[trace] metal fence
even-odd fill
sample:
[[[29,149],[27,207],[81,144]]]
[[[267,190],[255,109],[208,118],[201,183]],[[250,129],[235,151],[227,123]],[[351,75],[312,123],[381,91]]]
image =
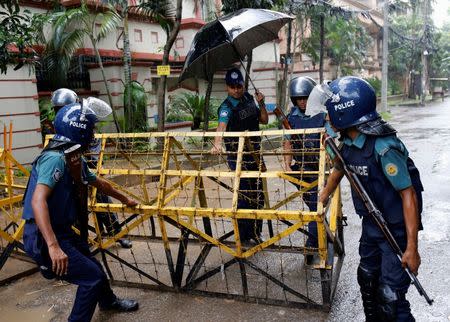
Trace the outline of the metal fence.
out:
[[[113,235],[106,233],[96,215],[92,217],[90,238],[94,251],[100,255],[110,278],[115,284],[236,299],[245,301],[288,306],[330,309],[344,255],[343,225],[345,221],[341,212],[340,191],[336,191],[328,206],[316,201],[317,211],[310,211],[305,203],[308,195],[315,194],[323,186],[329,172],[330,162],[321,141],[323,129],[304,130],[214,133],[184,133],[176,132],[132,134],[107,134],[97,135],[103,144],[98,156],[97,174],[102,176],[116,187],[140,202],[136,208],[128,208],[116,202],[106,203],[98,202],[94,188],[90,202],[91,210],[97,213],[117,213],[120,221],[120,230]],[[297,134],[303,141],[318,140],[321,148],[308,148],[309,144],[294,144],[292,151],[282,151],[282,141],[285,134]],[[244,219],[261,230],[262,240],[242,243],[240,226]],[[234,152],[210,153],[215,135],[221,135],[226,142],[234,144]],[[292,154],[303,165],[296,171],[286,171],[283,167],[283,157]],[[116,241],[126,235],[135,242],[130,250],[116,247]],[[318,259],[313,265],[306,265],[305,258],[309,255]],[[317,234],[316,246],[306,245],[307,238],[312,238]],[[315,234],[307,225],[316,221],[317,226]],[[316,168],[306,166],[307,162],[315,162]]]

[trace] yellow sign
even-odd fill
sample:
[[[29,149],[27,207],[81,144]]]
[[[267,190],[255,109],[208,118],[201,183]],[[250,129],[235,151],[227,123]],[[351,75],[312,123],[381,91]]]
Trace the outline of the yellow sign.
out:
[[[157,67],[157,75],[160,76],[166,76],[170,75],[170,65],[160,65],[158,66]]]

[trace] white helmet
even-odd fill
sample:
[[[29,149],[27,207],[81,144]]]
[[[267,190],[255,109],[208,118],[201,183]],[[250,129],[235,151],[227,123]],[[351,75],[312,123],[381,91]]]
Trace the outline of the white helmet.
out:
[[[54,107],[61,107],[78,102],[78,98],[77,94],[73,91],[69,89],[65,88],[60,88],[52,93],[51,102]]]

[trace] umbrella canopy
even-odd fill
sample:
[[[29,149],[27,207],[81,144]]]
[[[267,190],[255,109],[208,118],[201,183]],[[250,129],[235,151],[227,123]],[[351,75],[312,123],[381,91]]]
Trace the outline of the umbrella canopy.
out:
[[[247,55],[255,48],[264,43],[278,38],[278,33],[282,26],[294,18],[288,15],[275,11],[260,9],[242,9],[224,16],[207,24],[199,30],[194,38],[190,49],[187,55],[184,67],[179,79],[180,82],[191,77],[202,78],[208,80],[212,78],[213,73],[217,70],[223,69],[240,60]]]

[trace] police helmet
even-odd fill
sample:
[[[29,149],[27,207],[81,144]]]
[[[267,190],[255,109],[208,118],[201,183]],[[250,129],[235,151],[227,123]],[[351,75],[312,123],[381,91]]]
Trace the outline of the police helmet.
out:
[[[330,120],[334,127],[340,130],[348,128],[353,126],[357,126],[380,118],[380,116],[376,111],[376,96],[375,91],[371,85],[363,79],[352,76],[345,76],[332,81],[327,87],[328,97],[325,103],[326,108],[328,112]]]
[[[69,89],[65,88],[60,88],[52,93],[51,102],[54,107],[58,107],[60,108],[66,105],[72,104],[77,102],[78,98],[77,94],[73,91]]]
[[[90,97],[79,103],[75,103],[67,105],[60,109],[57,113],[54,121],[55,133],[54,140],[64,141],[81,145],[87,149],[93,140],[95,124],[101,119],[109,115],[112,111],[111,107],[107,104],[99,99]]]
[[[294,105],[296,104],[296,100],[300,97],[308,97],[313,88],[316,86],[316,82],[310,77],[305,76],[307,77],[297,77],[291,80],[290,85],[290,96],[291,100]]]

